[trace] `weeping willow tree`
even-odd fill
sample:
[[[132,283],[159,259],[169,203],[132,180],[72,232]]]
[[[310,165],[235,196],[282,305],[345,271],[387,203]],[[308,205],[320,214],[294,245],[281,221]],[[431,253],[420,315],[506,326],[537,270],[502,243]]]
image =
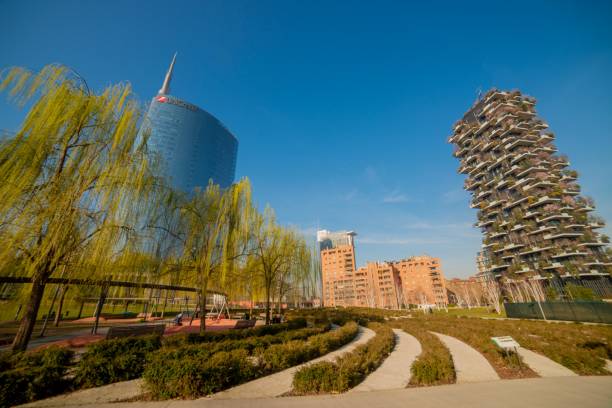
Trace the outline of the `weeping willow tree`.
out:
[[[12,101],[24,105],[30,102],[32,106],[18,132],[0,145],[0,266],[19,260],[20,268],[31,280],[25,311],[12,346],[15,351],[25,349],[30,338],[48,279],[61,274],[65,277],[79,275],[94,278],[104,277],[123,250],[137,235],[137,227],[148,210],[147,197],[151,188],[151,177],[145,138],[138,137],[139,110],[128,85],[122,84],[109,87],[99,94],[91,91],[85,82],[65,67],[52,64],[35,73],[19,68],[13,68],[3,72],[0,83],[0,91],[6,91]]]
[[[292,241],[288,259],[279,270],[275,281],[278,306],[278,313],[281,313],[283,298],[287,298],[287,294],[292,294],[295,302],[298,297],[301,297],[302,288],[307,284],[311,270],[311,255],[309,249],[303,240],[295,230],[287,229],[284,231],[291,236]]]
[[[216,285],[216,290],[222,288],[227,278],[231,276],[241,258],[246,255],[248,235],[248,222],[251,209],[251,194],[250,183],[246,178],[222,191],[218,185],[211,184],[203,191],[195,190],[191,198],[181,207],[181,213],[184,224],[183,230],[185,234],[183,255],[181,259],[181,268],[191,272],[191,279],[199,291],[199,308],[201,316],[200,333],[205,332],[206,301],[209,288],[212,284]]]
[[[280,282],[285,281],[293,269],[302,257],[307,251],[306,244],[303,238],[292,229],[284,228],[277,224],[274,213],[271,208],[267,207],[262,214],[254,214],[252,220],[253,227],[250,236],[252,248],[251,254],[253,258],[263,287],[266,305],[266,324],[270,323],[271,300],[274,293],[281,286]]]

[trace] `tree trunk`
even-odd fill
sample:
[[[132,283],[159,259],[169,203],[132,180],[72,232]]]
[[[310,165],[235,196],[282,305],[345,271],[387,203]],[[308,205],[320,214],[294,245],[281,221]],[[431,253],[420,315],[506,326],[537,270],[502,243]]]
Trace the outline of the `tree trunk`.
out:
[[[17,321],[23,305],[21,304],[19,304],[13,320]]]
[[[151,312],[151,317],[153,320],[155,316],[154,316],[157,311],[157,308],[159,304],[159,298],[161,295],[161,288],[159,292],[158,291],[158,296],[155,297],[155,300],[152,308],[150,314]]]
[[[12,351],[16,352],[25,350],[30,339],[34,326],[42,298],[44,293],[45,285],[43,278],[34,278],[32,282],[32,287],[24,315],[22,319],[18,330],[12,344]]]
[[[65,286],[62,286],[62,289],[58,306],[58,308],[55,319],[54,324],[55,327],[58,327],[59,323],[61,319],[62,311],[65,298],[65,296],[68,290],[68,286],[63,285]]]
[[[200,300],[200,327],[199,331],[201,335],[205,333],[206,329],[206,304],[207,292],[205,289],[200,295],[199,302]]]
[[[85,302],[86,301],[82,300],[80,306],[78,314],[77,319],[80,319],[82,315],[82,313],[84,306]]]
[[[167,305],[168,297],[168,290],[165,291],[165,296],[163,305],[161,313],[161,319],[165,318],[164,317],[165,311]]]
[[[41,330],[39,334],[39,337],[44,337],[44,333],[45,333],[48,322],[49,319],[53,311],[53,308],[58,295],[62,287],[58,285],[55,291],[53,296],[47,313],[44,320]]]
[[[148,299],[145,304],[143,309],[144,319],[145,323],[147,320],[147,315],[149,307],[152,297],[153,289],[149,289],[149,295]]]
[[[200,307],[200,297],[199,292],[196,298],[196,305],[195,305],[193,313],[190,319],[189,326],[191,326],[195,318],[197,312]]]
[[[100,293],[100,296],[96,307],[95,316],[95,320],[94,325],[92,329],[92,334],[97,334],[97,330],[99,325],[99,320],[105,300],[107,293],[108,286],[102,286]]]
[[[271,284],[267,284],[266,287],[266,311],[265,324],[268,325],[270,324],[270,299],[271,293],[270,295],[271,287],[270,289]]]

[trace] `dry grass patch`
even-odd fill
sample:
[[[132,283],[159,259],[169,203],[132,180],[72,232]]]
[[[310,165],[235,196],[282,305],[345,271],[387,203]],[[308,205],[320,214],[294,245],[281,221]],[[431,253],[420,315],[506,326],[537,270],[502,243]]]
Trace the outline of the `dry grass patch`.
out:
[[[511,336],[523,347],[546,356],[580,375],[607,375],[604,358],[611,358],[612,327],[578,324],[552,323],[522,320],[502,320],[430,316],[414,319],[426,329],[453,336],[469,344],[483,354],[497,371],[501,378],[515,378],[534,377],[538,375],[524,365],[522,369],[518,366],[515,355],[508,359],[489,339],[496,336]]]

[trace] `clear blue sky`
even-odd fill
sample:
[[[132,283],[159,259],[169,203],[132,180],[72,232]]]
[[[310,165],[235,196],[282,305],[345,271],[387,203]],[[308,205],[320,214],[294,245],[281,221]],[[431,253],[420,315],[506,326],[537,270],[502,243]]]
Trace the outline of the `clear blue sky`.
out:
[[[474,257],[480,246],[480,232],[472,227],[477,213],[468,207],[469,195],[462,190],[463,176],[455,173],[459,163],[451,156],[452,148],[446,141],[452,125],[472,103],[479,88],[518,88],[538,99],[538,110],[556,134],[558,146],[580,173],[584,193],[595,197],[599,213],[612,222],[612,1],[425,2],[383,1],[14,1],[0,0],[0,66],[18,65],[37,69],[50,62],[60,62],[75,68],[95,89],[119,81],[130,81],[143,104],[157,92],[174,50],[179,51],[172,94],[198,105],[220,118],[240,139],[237,175],[251,178],[258,204],[271,203],[282,222],[295,225],[313,237],[316,228],[356,230],[358,265],[368,260],[396,259],[423,253],[441,257],[446,276],[466,276],[475,272]],[[24,114],[0,101],[0,129],[15,129]]]

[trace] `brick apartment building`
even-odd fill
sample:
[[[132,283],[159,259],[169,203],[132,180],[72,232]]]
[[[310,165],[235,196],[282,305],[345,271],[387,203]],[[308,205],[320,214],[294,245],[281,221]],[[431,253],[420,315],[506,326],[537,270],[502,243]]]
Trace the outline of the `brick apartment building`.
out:
[[[448,303],[446,287],[444,276],[441,267],[439,258],[435,258],[427,256],[417,256],[393,262],[394,268],[398,270],[405,304],[420,304],[435,305],[441,307],[445,307]]]
[[[354,241],[355,232],[349,231],[331,232],[324,229],[316,233],[320,248],[322,283],[322,298],[324,306],[332,307],[341,306],[345,307],[354,306],[396,309],[410,305],[426,305],[443,307],[448,304],[444,277],[439,259],[426,256],[412,257],[398,261],[380,262],[368,262],[364,267],[356,268]]]

